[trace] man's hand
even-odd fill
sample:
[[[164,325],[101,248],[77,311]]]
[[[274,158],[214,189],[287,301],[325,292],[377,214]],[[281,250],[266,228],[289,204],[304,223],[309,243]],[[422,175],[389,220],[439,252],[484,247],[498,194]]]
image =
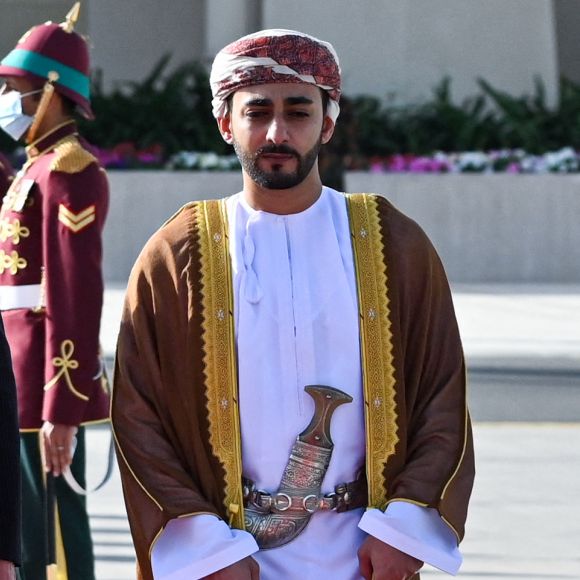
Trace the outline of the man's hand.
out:
[[[406,580],[410,578],[422,567],[423,563],[419,560],[396,549],[372,536],[368,536],[363,543],[358,552],[359,563],[361,575],[367,580]]]
[[[251,557],[247,557],[237,562],[206,577],[206,579],[213,580],[259,580],[260,575],[258,563]]]
[[[3,560],[0,560],[0,580],[16,580],[15,568],[14,564],[11,562]]]
[[[73,442],[78,429],[76,426],[65,425],[61,424],[53,424],[49,422],[44,422],[41,431],[44,450],[44,469],[48,472],[52,472],[54,476],[58,476],[71,464],[74,451],[73,446]]]

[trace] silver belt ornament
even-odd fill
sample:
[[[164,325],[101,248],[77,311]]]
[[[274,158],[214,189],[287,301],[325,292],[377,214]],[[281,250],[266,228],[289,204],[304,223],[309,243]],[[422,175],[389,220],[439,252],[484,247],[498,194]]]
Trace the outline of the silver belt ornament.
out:
[[[305,391],[313,398],[315,406],[314,414],[309,426],[296,438],[277,493],[273,495],[263,492],[252,493],[252,489],[244,489],[245,495],[251,497],[245,509],[245,529],[252,534],[261,549],[277,548],[288,543],[303,531],[313,513],[321,509],[334,509],[336,505],[333,495],[321,496],[321,485],[329,465],[334,445],[330,435],[330,425],[332,416],[337,407],[353,400],[351,396],[335,388],[317,385],[305,387]]]

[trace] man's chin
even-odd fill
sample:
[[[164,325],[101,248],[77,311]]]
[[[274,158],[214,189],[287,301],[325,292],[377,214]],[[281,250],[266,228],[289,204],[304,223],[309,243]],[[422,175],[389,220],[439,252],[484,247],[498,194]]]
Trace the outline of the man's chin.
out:
[[[269,172],[267,173],[263,172],[258,175],[253,176],[253,179],[262,187],[267,189],[278,190],[290,189],[300,184],[302,180],[296,173],[274,172]]]

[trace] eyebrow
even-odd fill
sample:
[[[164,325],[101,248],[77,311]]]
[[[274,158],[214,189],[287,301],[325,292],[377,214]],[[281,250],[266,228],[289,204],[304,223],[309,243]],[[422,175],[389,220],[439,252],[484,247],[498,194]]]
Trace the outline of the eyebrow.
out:
[[[294,97],[288,97],[283,101],[287,105],[307,105],[314,104],[313,100],[305,96],[298,96]],[[245,106],[259,106],[257,107],[266,106],[270,106],[274,103],[271,99],[267,98],[263,98],[257,97],[249,100],[245,102]]]

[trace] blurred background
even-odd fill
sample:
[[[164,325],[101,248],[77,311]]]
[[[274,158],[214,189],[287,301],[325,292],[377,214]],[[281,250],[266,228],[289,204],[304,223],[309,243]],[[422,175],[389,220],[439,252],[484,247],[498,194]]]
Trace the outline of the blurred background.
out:
[[[105,231],[106,294],[101,342],[112,365],[124,290],[131,266],[148,237],[180,206],[190,200],[230,195],[241,188],[239,164],[219,135],[211,114],[208,70],[217,50],[240,36],[263,28],[294,28],[333,42],[342,62],[344,98],[335,136],[320,158],[325,183],[344,191],[371,191],[384,195],[424,227],[441,255],[449,276],[467,360],[478,467],[478,476],[463,551],[466,561],[460,574],[473,580],[518,578],[546,580],[580,578],[580,239],[580,0],[84,0],[77,30],[87,36],[92,52],[94,121],[80,126],[108,171],[111,188],[111,208]],[[97,556],[98,577],[107,580],[134,578],[134,560],[117,474],[111,484],[89,499]],[[0,0],[0,54],[5,55],[29,27],[47,20],[62,21],[73,0]],[[105,458],[107,432],[97,429],[89,438],[96,471]],[[17,168],[24,158],[22,149],[2,135],[0,147]],[[422,577],[444,577],[428,567]]]
[[[414,154],[521,147],[531,154],[572,144],[580,146],[580,128],[569,122],[578,118],[580,67],[580,46],[576,39],[580,18],[577,0],[366,0],[358,4],[345,0],[283,2],[278,0],[174,0],[169,4],[156,0],[84,0],[77,30],[86,35],[91,46],[96,122],[85,129],[96,145],[108,149],[124,143],[118,163],[164,164],[173,153],[185,150],[226,152],[208,114],[206,71],[217,51],[231,40],[261,28],[282,27],[298,29],[333,42],[341,58],[345,99],[342,125],[351,132],[334,145],[349,167],[369,167],[369,158],[399,153]],[[70,0],[0,0],[4,17],[0,20],[0,53],[5,55],[27,28],[50,17],[57,22],[69,10]],[[129,160],[131,146],[144,154]]]
[[[341,59],[344,82],[342,111],[333,140],[322,151],[320,164],[325,183],[340,190],[382,192],[424,227],[442,254],[452,282],[580,283],[580,234],[575,224],[580,211],[576,181],[580,174],[580,2],[574,0],[421,0],[310,1],[252,0],[84,0],[77,29],[87,37],[91,47],[93,77],[92,98],[96,121],[80,123],[83,134],[92,144],[110,176],[113,195],[106,240],[105,274],[108,280],[123,282],[143,243],[164,220],[189,199],[227,195],[240,189],[239,165],[230,148],[221,140],[211,113],[208,69],[217,51],[235,38],[263,27],[295,28],[333,42]],[[0,0],[0,54],[6,54],[29,27],[49,19],[62,22],[72,0]],[[23,162],[23,150],[6,136],[0,134],[0,148],[17,167]],[[131,230],[124,227],[128,214],[134,218]],[[437,204],[428,198],[437,190]],[[183,171],[197,170],[195,179]],[[487,179],[471,179],[474,173]]]

